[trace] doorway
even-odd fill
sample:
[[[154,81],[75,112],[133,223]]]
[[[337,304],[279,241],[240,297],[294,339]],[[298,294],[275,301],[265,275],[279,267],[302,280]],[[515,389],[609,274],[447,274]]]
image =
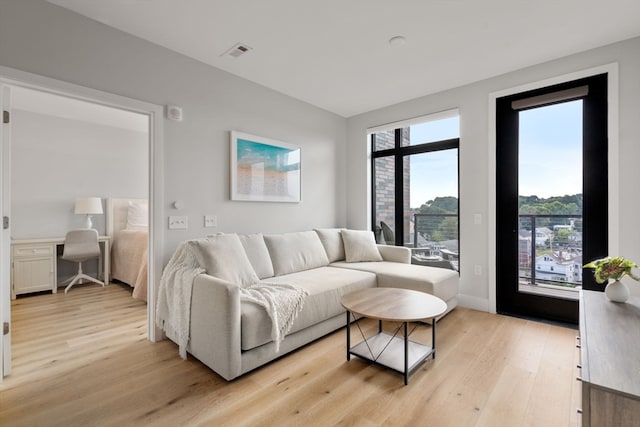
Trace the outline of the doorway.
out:
[[[159,223],[160,212],[153,207],[162,205],[162,168],[161,156],[162,150],[162,122],[163,110],[160,106],[35,75],[0,66],[0,100],[7,117],[11,112],[11,88],[20,87],[37,90],[51,94],[83,101],[147,116],[148,120],[147,149],[147,166],[149,213],[148,286],[147,324],[147,340],[156,341],[160,335],[160,331],[155,325],[155,313],[150,307],[155,307],[155,277],[159,275],[158,266],[155,260],[159,258],[162,239],[161,231],[153,225]],[[3,362],[0,366],[0,383],[3,376],[9,374],[11,353],[10,344],[10,282],[9,273],[10,227],[3,230],[0,240],[1,256],[0,265],[2,272],[2,297],[0,303],[0,316],[7,325],[5,329],[9,331],[0,342],[0,353],[3,357]],[[3,216],[9,216],[11,209],[10,197],[11,175],[6,173],[10,167],[10,159],[7,155],[11,134],[11,127],[5,124],[0,132],[0,141],[2,145],[3,181],[2,208]]]
[[[608,174],[607,73],[594,76],[503,97],[496,100],[496,310],[501,313],[573,323],[578,321],[578,290],[596,288],[591,274],[582,274],[582,264],[608,254]]]

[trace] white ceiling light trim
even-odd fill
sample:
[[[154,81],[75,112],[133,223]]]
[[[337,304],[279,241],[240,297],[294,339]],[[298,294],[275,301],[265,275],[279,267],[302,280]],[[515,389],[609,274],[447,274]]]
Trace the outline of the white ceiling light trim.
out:
[[[399,35],[397,36],[392,37],[388,40],[389,44],[392,48],[397,48],[405,44],[407,39],[403,36]]]

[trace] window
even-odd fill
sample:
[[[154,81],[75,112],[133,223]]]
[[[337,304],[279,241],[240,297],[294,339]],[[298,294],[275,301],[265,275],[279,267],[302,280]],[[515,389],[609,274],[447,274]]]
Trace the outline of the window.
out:
[[[458,184],[459,117],[457,109],[376,128],[369,130],[372,150],[372,224],[379,243],[408,246],[412,249],[412,263],[428,265],[458,270],[459,251]]]

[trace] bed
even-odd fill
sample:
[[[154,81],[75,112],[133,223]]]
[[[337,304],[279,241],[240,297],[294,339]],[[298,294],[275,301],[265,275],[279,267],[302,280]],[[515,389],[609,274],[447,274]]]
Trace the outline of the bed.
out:
[[[146,199],[116,198],[107,198],[106,234],[111,238],[111,279],[127,284],[133,288],[132,294],[133,298],[147,301],[147,272],[148,250],[148,205]]]

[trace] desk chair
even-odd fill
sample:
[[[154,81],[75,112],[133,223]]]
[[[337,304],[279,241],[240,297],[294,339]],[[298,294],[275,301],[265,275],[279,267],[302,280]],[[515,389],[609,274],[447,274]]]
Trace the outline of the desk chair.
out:
[[[76,230],[71,230],[67,233],[65,238],[62,259],[78,263],[78,273],[70,279],[70,283],[65,289],[65,293],[82,278],[98,284],[105,286],[105,283],[98,280],[82,272],[82,262],[91,259],[100,257],[100,249],[98,241],[98,232],[94,229],[78,229]]]

